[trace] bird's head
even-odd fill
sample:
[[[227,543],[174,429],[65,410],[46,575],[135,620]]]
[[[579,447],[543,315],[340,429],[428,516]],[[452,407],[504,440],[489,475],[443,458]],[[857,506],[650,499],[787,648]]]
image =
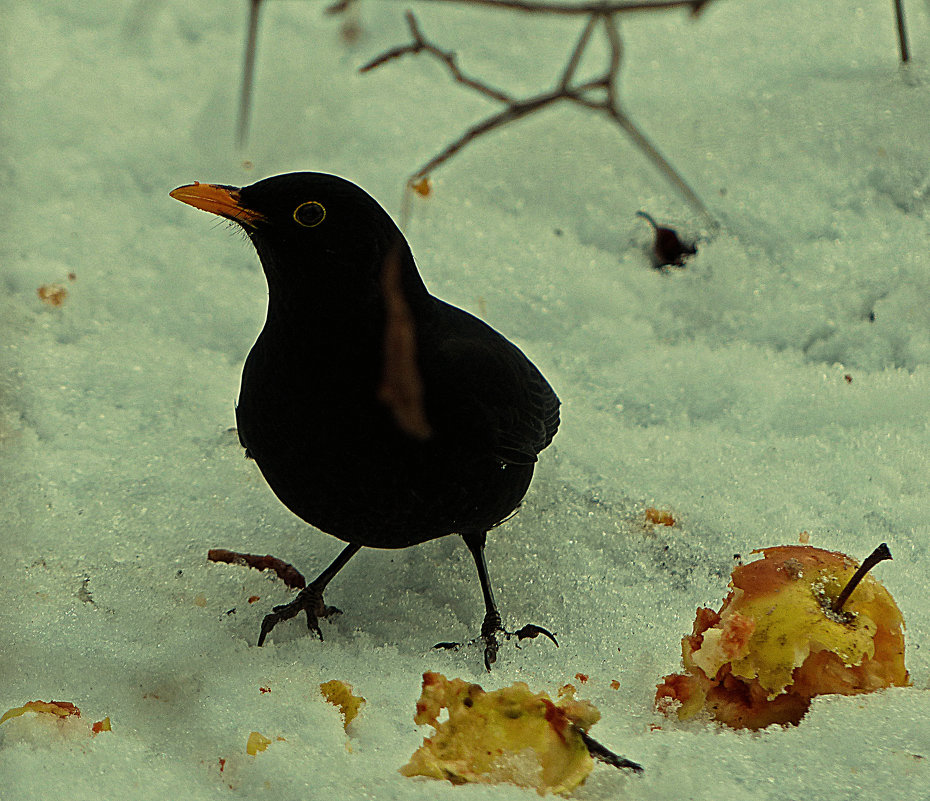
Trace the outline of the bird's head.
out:
[[[406,240],[388,214],[369,194],[353,183],[337,176],[322,173],[301,172],[274,176],[242,188],[223,185],[198,183],[179,187],[170,193],[175,199],[230,220],[241,226],[255,246],[267,277],[273,301],[277,294],[309,296],[341,306],[341,301],[359,303],[380,296],[383,268],[388,259],[398,259],[409,267],[407,281],[419,282]]]

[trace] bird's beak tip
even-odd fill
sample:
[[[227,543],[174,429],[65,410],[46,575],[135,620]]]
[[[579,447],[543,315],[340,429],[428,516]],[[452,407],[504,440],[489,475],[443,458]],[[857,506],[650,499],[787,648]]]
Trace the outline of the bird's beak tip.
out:
[[[184,198],[185,190],[194,190],[201,185],[199,181],[194,183],[177,187],[168,194],[173,198],[180,200],[184,203]]]
[[[245,225],[265,221],[266,217],[261,213],[242,205],[240,195],[240,188],[222,185],[195,182],[178,187],[169,193],[171,197],[194,207],[226,218]]]

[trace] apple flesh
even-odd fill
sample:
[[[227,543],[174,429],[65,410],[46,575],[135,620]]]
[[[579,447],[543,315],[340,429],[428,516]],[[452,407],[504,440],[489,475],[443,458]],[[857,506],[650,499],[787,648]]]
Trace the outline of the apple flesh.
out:
[[[762,558],[733,569],[729,592],[719,612],[699,607],[692,634],[681,641],[685,673],[667,676],[657,688],[656,707],[668,714],[674,710],[683,721],[706,710],[713,719],[736,728],[758,729],[774,723],[797,724],[808,710],[812,696],[831,693],[851,695],[910,683],[904,663],[904,623],[901,613],[887,589],[867,573],[838,613],[832,610],[833,604],[859,565],[845,554],[799,545],[761,549]]]

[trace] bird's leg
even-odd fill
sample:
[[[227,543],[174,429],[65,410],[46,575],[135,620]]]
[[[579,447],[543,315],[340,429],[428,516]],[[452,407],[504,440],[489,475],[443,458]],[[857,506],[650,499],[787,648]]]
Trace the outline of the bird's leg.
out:
[[[483,595],[486,611],[481,630],[480,639],[485,645],[484,658],[485,666],[488,671],[496,660],[499,647],[498,635],[502,634],[508,639],[515,636],[520,640],[545,635],[558,647],[556,639],[552,633],[537,625],[529,624],[514,632],[510,632],[503,628],[501,617],[494,598],[484,553],[486,541],[486,532],[479,533],[463,534],[462,536],[474,559],[477,569]],[[440,643],[435,647],[455,647],[455,643]]]
[[[493,594],[484,552],[486,541],[486,533],[482,532],[479,536],[468,536],[463,538],[473,557],[476,565],[483,595],[486,612],[482,625],[480,637],[485,645],[484,659],[486,668],[490,672],[490,665],[496,661],[499,644],[497,636],[498,632],[504,632],[500,615]]]
[[[266,637],[279,622],[293,618],[301,611],[306,612],[308,629],[315,632],[322,641],[322,633],[318,622],[320,618],[339,613],[338,608],[326,606],[323,601],[323,592],[327,585],[361,547],[360,545],[349,544],[325,570],[312,582],[300,591],[294,600],[289,603],[277,606],[263,619],[257,646],[262,646]]]

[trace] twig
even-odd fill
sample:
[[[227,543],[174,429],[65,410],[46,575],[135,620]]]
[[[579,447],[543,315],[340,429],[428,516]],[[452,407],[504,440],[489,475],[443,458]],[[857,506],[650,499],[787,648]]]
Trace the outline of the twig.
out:
[[[525,13],[571,16],[589,16],[589,22],[595,22],[598,17],[611,18],[618,13],[636,11],[660,11],[678,8],[689,8],[693,16],[697,16],[712,0],[657,0],[650,2],[627,0],[594,0],[590,2],[575,4],[563,2],[535,2],[531,0],[418,0],[424,2],[469,5]],[[616,121],[686,198],[696,208],[716,227],[716,223],[697,197],[625,114],[621,113],[610,88],[611,98],[606,106],[598,106]],[[247,141],[261,0],[250,0],[249,22],[244,60],[237,138],[240,148]],[[447,63],[447,67],[455,76],[458,69],[446,53],[423,41],[418,49],[413,50],[408,46],[393,49],[366,65],[365,69],[371,69],[401,55],[426,50]],[[903,0],[893,0],[901,61],[907,63],[910,57],[904,17]],[[473,89],[505,103],[512,102],[507,95],[479,82],[462,77],[458,80]],[[335,14],[350,11],[359,0],[338,0],[326,7],[326,13]],[[346,40],[353,40],[357,33],[352,23],[347,23],[343,32]],[[612,59],[620,50],[611,44]],[[617,73],[618,65],[611,71],[614,78]]]
[[[243,74],[240,95],[239,113],[237,127],[237,145],[241,148],[246,145],[250,118],[259,22],[262,0],[249,0],[250,5],[247,35],[243,63]],[[350,12],[358,0],[342,0],[339,3],[326,9],[328,13]],[[350,20],[343,24],[343,36],[346,41],[352,41],[357,35],[356,23]]]
[[[629,11],[667,10],[672,8],[689,7],[696,16],[711,0],[657,0],[657,2],[636,2],[620,0],[619,2],[592,2],[577,4],[553,2],[532,2],[532,0],[421,0],[421,2],[436,2],[450,4],[462,4],[528,13],[574,16],[585,16],[597,13],[611,14]],[[355,0],[340,0],[327,7],[327,13],[340,13]]]
[[[237,141],[239,148],[243,147],[247,139],[249,121],[251,110],[251,103],[257,35],[260,11],[261,0],[250,0],[249,23],[244,60],[238,124],[237,129]]]
[[[405,218],[410,187],[482,135],[560,101],[567,101],[604,114],[621,128],[641,151],[704,219],[711,229],[719,225],[704,204],[679,173],[640,129],[632,121],[620,105],[616,84],[622,60],[622,43],[615,17],[621,10],[640,10],[644,7],[653,8],[660,4],[627,3],[600,5],[588,12],[588,19],[553,90],[522,99],[516,99],[484,82],[465,75],[458,66],[454,53],[442,49],[425,38],[416,17],[409,11],[405,14],[412,40],[409,44],[393,48],[362,66],[359,71],[367,72],[401,56],[427,53],[445,65],[454,80],[491,99],[504,104],[505,108],[474,125],[409,176],[405,196]],[[574,84],[575,74],[584,52],[598,26],[603,29],[609,48],[608,66],[600,76],[579,84]],[[517,2],[523,11],[530,4],[517,0],[468,0],[479,4],[507,7]],[[663,7],[682,6],[699,8],[710,0],[673,1]],[[555,6],[537,4],[533,7],[550,9]],[[454,0],[434,0],[448,3]]]
[[[270,555],[263,556],[230,551],[225,549],[209,549],[207,557],[209,561],[216,562],[243,565],[260,570],[272,570],[291,589],[303,589],[306,585],[305,578],[296,568],[280,559]]]
[[[902,63],[907,63],[910,57],[904,17],[903,0],[894,0],[894,4],[896,20],[896,24],[899,42],[900,55]]]
[[[510,96],[487,85],[471,79],[464,75],[458,68],[454,53],[443,51],[428,42],[423,36],[419,28],[417,21],[411,12],[407,11],[405,17],[414,39],[413,43],[393,48],[365,64],[360,68],[360,72],[367,72],[404,55],[415,54],[426,51],[444,63],[456,81],[495,100],[508,104],[513,102]]]

